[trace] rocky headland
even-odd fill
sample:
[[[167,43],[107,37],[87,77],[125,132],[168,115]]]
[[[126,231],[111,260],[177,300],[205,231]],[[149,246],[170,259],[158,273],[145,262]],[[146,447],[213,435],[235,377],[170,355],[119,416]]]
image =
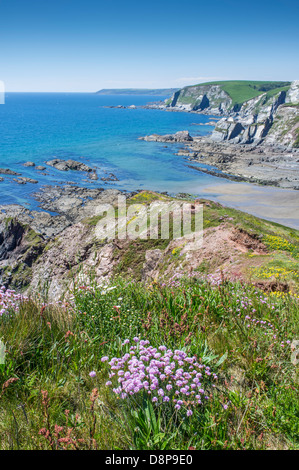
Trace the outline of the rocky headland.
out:
[[[180,150],[177,154],[186,157],[203,166],[190,166],[196,170],[237,181],[243,181],[292,189],[299,189],[299,80],[292,82],[224,82],[205,84],[184,88],[178,91],[159,108],[172,111],[191,112],[219,116],[202,125],[214,125],[212,133],[206,137],[191,136],[186,130],[175,134],[160,136],[155,134],[143,137],[141,140],[163,142],[186,143],[186,147]]]

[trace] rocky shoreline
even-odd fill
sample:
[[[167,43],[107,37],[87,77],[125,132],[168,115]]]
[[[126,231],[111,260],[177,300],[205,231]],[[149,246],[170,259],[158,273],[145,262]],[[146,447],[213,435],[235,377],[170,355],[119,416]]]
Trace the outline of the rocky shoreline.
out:
[[[62,172],[80,172],[85,173],[88,178],[83,181],[88,182],[89,180],[96,181],[100,179],[97,172],[98,168],[89,166],[82,162],[70,159],[66,160],[55,157],[51,160],[45,162],[46,165],[55,169]],[[39,181],[33,178],[25,177],[20,173],[12,170],[8,168],[0,168],[0,175],[10,176],[16,176],[10,180],[18,184],[22,184],[23,185],[29,183],[33,184],[37,184]],[[38,174],[46,176],[50,173],[44,171],[48,168],[43,165],[37,165],[33,162],[29,161],[22,164],[25,168],[33,168],[37,170]],[[104,182],[108,182],[119,181],[116,175],[111,172],[104,171],[104,176],[101,177],[100,180]],[[0,176],[0,182],[4,181],[4,177]],[[74,184],[76,183],[70,182],[68,184]],[[60,184],[66,184],[65,181]]]
[[[190,161],[202,166],[187,165],[195,170],[200,171],[219,177],[229,179],[233,181],[241,181],[263,185],[290,189],[299,190],[299,149],[292,148],[292,149],[281,146],[271,146],[251,144],[235,144],[228,141],[218,142],[213,141],[211,137],[192,137],[188,131],[181,131],[171,135],[159,135],[155,134],[139,138],[140,140],[161,142],[166,143],[182,143],[186,146],[179,150],[176,155],[185,157]]]
[[[299,189],[299,108],[299,81],[294,80],[286,90],[278,89],[271,94],[263,93],[237,107],[232,105],[232,99],[217,85],[200,85],[196,87],[190,87],[176,92],[170,100],[152,103],[141,107],[147,109],[154,109],[172,112],[183,112],[210,115],[209,122],[196,124],[203,126],[214,126],[211,135],[203,137],[191,137],[188,131],[181,131],[174,134],[161,135],[155,134],[138,138],[143,141],[170,143],[182,143],[186,146],[176,154],[185,157],[197,165],[187,165],[192,169],[218,177],[240,182],[245,182],[268,186],[297,190]],[[189,100],[193,99],[192,104],[184,104],[183,98],[186,94]],[[127,107],[135,109],[136,105]],[[220,116],[212,118],[212,114]]]
[[[17,218],[21,223],[30,225],[30,227],[45,238],[52,237],[57,235],[68,227],[79,222],[83,219],[98,216],[100,212],[102,204],[115,204],[119,195],[124,195],[130,198],[135,192],[129,193],[114,189],[97,188],[93,189],[70,185],[66,185],[46,186],[42,187],[39,191],[33,194],[34,199],[39,202],[39,206],[42,210],[31,210],[19,204],[0,205],[0,223],[6,219],[12,219]]]

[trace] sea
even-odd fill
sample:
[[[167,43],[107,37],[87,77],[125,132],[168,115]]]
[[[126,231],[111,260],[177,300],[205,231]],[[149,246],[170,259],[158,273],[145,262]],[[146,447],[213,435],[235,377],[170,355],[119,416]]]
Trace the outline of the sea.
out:
[[[15,176],[1,175],[4,179],[0,184],[0,204],[23,204],[30,208],[38,209],[38,205],[33,196],[41,186],[72,182],[79,186],[112,188],[130,191],[146,189],[175,194],[181,192],[204,196],[204,187],[211,184],[219,183],[219,178],[188,168],[189,161],[185,157],[174,155],[184,145],[140,141],[139,137],[155,133],[160,134],[174,133],[183,130],[188,130],[191,135],[204,135],[212,131],[212,126],[201,126],[197,124],[209,122],[209,116],[182,112],[166,112],[161,110],[140,108],[156,99],[163,100],[167,98],[141,95],[102,95],[83,93],[6,93],[5,105],[0,105],[0,168],[8,168],[30,178],[38,180],[38,184],[29,184],[21,185],[14,181]],[[97,181],[86,181],[86,175],[76,171],[63,172],[46,165],[45,161],[55,158],[74,159],[96,167],[99,178]],[[28,160],[47,167],[47,175],[43,175],[33,167],[23,167]],[[105,177],[112,172],[120,181],[103,182],[100,178]],[[120,105],[126,106],[135,105],[137,109],[108,108]]]
[[[198,163],[190,162],[187,157],[176,155],[185,145],[178,144],[141,141],[139,137],[152,134],[170,134],[187,129],[192,136],[205,135],[212,132],[213,126],[204,124],[216,117],[186,112],[169,112],[157,109],[145,109],[141,107],[157,100],[165,100],[166,96],[157,97],[142,95],[100,95],[89,93],[6,93],[4,105],[0,104],[0,168],[7,168],[38,181],[38,183],[17,184],[14,176],[0,175],[4,180],[0,182],[0,205],[20,204],[30,209],[41,210],[35,195],[43,186],[70,184],[93,188],[113,188],[129,192],[139,190],[151,190],[170,194],[187,193],[194,196],[214,200],[224,204],[276,222],[299,228],[298,205],[297,192],[253,185],[248,183],[237,183],[190,168],[190,164],[200,167]],[[52,158],[74,159],[96,168],[99,179],[95,181],[88,179],[85,173],[74,171],[62,172],[44,163]],[[35,167],[23,167],[26,161],[31,161],[38,165],[46,166],[45,175],[37,171]],[[111,172],[115,175],[119,181],[103,181]],[[110,108],[110,106],[123,106],[126,108]],[[128,109],[130,105],[135,105],[137,109]]]

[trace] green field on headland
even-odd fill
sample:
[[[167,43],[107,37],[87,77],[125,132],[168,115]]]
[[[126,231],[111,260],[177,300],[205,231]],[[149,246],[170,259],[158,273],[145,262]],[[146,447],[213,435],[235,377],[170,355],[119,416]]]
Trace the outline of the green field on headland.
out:
[[[196,85],[193,86],[196,87],[212,85],[217,85],[230,96],[233,102],[233,105],[243,103],[264,93],[267,93],[267,95],[271,96],[281,91],[287,91],[291,82],[263,81],[216,81],[214,82],[208,82]],[[190,90],[193,87],[185,87]]]

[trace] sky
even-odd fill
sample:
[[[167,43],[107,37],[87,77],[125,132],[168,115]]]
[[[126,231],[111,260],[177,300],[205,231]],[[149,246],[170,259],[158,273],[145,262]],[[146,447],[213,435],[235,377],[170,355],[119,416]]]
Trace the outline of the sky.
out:
[[[0,0],[0,81],[4,82],[6,91],[51,92],[94,92],[103,88],[146,88],[181,87],[206,81],[235,79],[242,80],[290,80],[299,79],[299,0],[253,0],[246,2],[238,0],[159,0],[105,0]]]

